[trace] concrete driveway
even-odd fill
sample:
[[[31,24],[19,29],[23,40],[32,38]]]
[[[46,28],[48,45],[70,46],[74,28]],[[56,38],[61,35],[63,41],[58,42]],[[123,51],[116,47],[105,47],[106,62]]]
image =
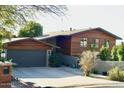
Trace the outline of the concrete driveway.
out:
[[[19,78],[22,79],[36,79],[41,78],[39,79],[46,78],[63,78],[70,77],[78,75],[81,75],[81,71],[78,69],[74,69],[67,67],[60,67],[56,68],[44,67],[28,67],[22,68],[16,67],[18,68],[14,68],[13,73],[14,76]]]
[[[46,86],[57,87],[85,87],[95,85],[107,85],[105,86],[112,85],[123,84],[124,86],[124,83],[113,81],[102,79],[87,77],[82,76],[82,74],[80,73],[82,73],[79,69],[75,69],[67,67],[52,68],[48,67],[29,67],[27,68],[14,68],[13,73],[14,76],[19,78],[25,82],[30,82],[37,86],[46,87]]]

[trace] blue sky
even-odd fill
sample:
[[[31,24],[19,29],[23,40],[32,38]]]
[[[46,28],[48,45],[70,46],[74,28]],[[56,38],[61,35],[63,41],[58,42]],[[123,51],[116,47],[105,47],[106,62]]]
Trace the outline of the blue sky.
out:
[[[124,32],[123,34],[124,28],[124,6],[93,6],[86,6],[88,5],[78,6],[75,5],[71,6],[67,6],[69,10],[67,13],[68,14],[64,17],[60,17],[60,18],[55,16],[45,15],[38,15],[38,19],[36,21],[42,24],[44,28],[44,33],[50,32],[53,31],[66,30],[70,28],[71,27],[75,29],[80,29],[92,27],[101,27],[119,36],[123,38],[124,36]]]

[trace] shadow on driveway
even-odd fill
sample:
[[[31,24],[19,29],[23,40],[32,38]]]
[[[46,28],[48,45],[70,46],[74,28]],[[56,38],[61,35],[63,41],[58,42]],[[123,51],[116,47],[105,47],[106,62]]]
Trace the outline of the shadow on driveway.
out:
[[[81,71],[79,69],[75,69],[67,67],[60,67],[56,68],[46,67],[16,67],[14,68],[13,69],[13,76],[20,78],[63,78],[68,77],[77,76],[81,75]]]

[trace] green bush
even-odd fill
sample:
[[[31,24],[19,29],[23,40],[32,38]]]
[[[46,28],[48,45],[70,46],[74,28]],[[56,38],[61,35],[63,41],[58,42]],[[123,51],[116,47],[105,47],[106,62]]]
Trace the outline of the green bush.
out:
[[[119,80],[119,71],[120,71],[118,67],[114,67],[116,68],[112,68],[111,71],[110,69],[108,73],[110,81],[111,80]]]
[[[117,53],[118,47],[117,46],[113,46],[112,50],[111,51],[111,59],[114,61],[118,61],[118,57]]]
[[[123,43],[118,47],[117,54],[119,61],[124,61],[124,44]]]
[[[99,56],[101,60],[105,61],[110,59],[110,53],[109,48],[102,46],[101,50],[100,48],[100,52]]]
[[[124,81],[124,71],[122,71],[117,67],[112,68],[108,73],[110,81],[111,80],[120,81]]]
[[[9,61],[7,62],[12,62],[14,60],[11,58],[6,58],[0,57],[0,61],[2,62]]]
[[[95,74],[99,74],[99,71],[95,69],[92,69],[92,73]]]
[[[54,53],[50,56],[49,61],[49,66],[54,67],[60,67],[62,64],[62,54],[60,53]]]

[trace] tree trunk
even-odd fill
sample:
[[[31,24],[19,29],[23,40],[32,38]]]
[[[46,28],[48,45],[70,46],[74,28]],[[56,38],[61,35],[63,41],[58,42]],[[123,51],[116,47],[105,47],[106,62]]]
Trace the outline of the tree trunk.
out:
[[[85,76],[89,76],[90,72],[91,71],[85,71],[84,74],[85,72]]]

